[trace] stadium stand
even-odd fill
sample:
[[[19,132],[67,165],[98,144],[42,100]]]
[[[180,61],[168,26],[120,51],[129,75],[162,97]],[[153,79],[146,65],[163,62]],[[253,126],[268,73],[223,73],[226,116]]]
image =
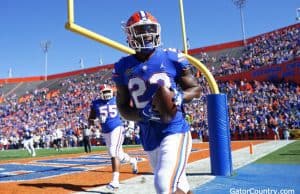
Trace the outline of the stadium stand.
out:
[[[242,47],[242,41],[238,41],[207,47],[189,50],[190,54],[196,57],[207,65],[217,79],[221,92],[226,93],[228,97],[230,120],[230,130],[232,140],[262,139],[273,139],[276,132],[280,133],[278,138],[284,138],[285,130],[300,129],[300,61],[299,32],[300,24],[296,24],[251,38],[246,42],[250,43],[246,47]],[[90,102],[97,97],[100,85],[104,83],[112,85],[111,77],[112,71],[112,65],[98,67],[48,76],[48,81],[43,81],[43,77],[18,78],[0,79],[0,149],[20,148],[22,140],[22,129],[26,123],[35,130],[35,146],[48,148],[52,146],[55,137],[54,133],[57,128],[62,128],[64,135],[63,142],[64,146],[82,146],[82,136],[79,126],[87,121]],[[206,96],[202,97],[185,106],[187,117],[190,121],[193,138],[200,138],[204,141],[208,140]],[[274,68],[281,67],[280,71],[285,71],[290,68],[284,78],[283,73],[259,77],[259,80],[253,79],[253,75],[260,75],[266,72],[265,68]],[[103,145],[100,130],[99,124],[94,131],[91,139],[93,145]],[[209,94],[209,89],[204,77],[195,68],[195,72],[201,85],[203,94]],[[137,130],[126,134],[129,143],[139,143]],[[261,70],[260,74],[255,70]],[[287,74],[293,72],[297,74]]]

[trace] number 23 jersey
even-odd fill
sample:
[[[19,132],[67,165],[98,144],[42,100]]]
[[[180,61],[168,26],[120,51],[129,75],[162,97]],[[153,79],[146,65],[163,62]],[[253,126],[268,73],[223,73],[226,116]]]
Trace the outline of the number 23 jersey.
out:
[[[157,48],[149,59],[144,62],[138,61],[134,55],[131,55],[123,58],[115,64],[113,75],[114,82],[118,85],[127,86],[135,107],[140,110],[144,108],[151,100],[158,87],[161,86],[176,88],[176,80],[178,80],[181,75],[182,70],[188,68],[190,64],[181,52],[179,52],[174,49],[170,49],[164,50],[160,48]],[[150,121],[141,121],[138,123],[140,127],[140,133],[143,146],[146,151],[155,149],[160,143],[165,136],[176,133],[182,133],[187,131],[190,129],[183,116],[181,110],[178,110],[172,121],[168,124]]]

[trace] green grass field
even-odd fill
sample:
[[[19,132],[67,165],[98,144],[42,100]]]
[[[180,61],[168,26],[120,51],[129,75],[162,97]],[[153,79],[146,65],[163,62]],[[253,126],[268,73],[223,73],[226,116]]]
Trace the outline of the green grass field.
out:
[[[290,144],[261,158],[256,161],[258,163],[267,163],[290,164],[300,164],[300,140],[298,140]],[[44,157],[64,155],[71,154],[84,154],[84,148],[82,147],[74,147],[70,148],[63,148],[62,152],[57,152],[54,148],[46,149],[36,149],[36,152],[37,156],[35,157]],[[27,158],[31,158],[32,157],[28,154],[27,150],[21,149],[17,149],[19,150],[10,150],[0,151],[0,161],[9,160],[15,160]],[[105,146],[93,146],[92,149],[92,153],[98,151],[103,151],[107,149]],[[125,148],[129,148],[140,147],[139,145],[131,145],[127,146],[122,146]]]
[[[300,164],[300,140],[298,140],[285,146],[257,160],[256,163],[260,163],[277,164]]]
[[[73,147],[69,148],[63,148],[62,151],[59,152],[54,149],[55,148],[45,149],[36,149],[36,157],[45,157],[62,155],[71,154],[77,154],[81,153],[84,154],[84,147]],[[10,150],[0,151],[0,161],[7,160],[15,160],[27,158],[31,158],[31,157],[25,149],[20,149],[16,150]],[[92,149],[92,153],[96,151],[100,151],[107,150],[106,146],[93,146]],[[140,146],[135,145],[133,146],[123,146],[123,148],[127,148],[140,147]]]

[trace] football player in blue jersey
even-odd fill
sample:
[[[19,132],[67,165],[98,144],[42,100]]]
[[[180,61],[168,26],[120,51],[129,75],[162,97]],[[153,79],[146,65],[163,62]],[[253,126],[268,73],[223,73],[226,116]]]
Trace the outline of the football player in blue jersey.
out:
[[[123,132],[124,132],[123,122],[118,111],[116,103],[116,98],[114,97],[112,88],[105,84],[100,87],[100,95],[99,99],[92,101],[90,113],[89,118],[89,125],[93,127],[95,119],[99,119],[101,126],[103,136],[105,140],[106,145],[108,148],[108,153],[111,158],[112,168],[113,175],[112,180],[106,187],[111,190],[115,190],[119,188],[119,178],[120,162],[126,162],[131,164],[133,173],[137,173],[138,169],[137,168],[137,158],[133,158],[123,151],[122,145],[124,140],[124,136]]]
[[[24,147],[33,158],[34,156],[35,158],[36,154],[34,146],[33,136],[32,131],[28,125],[25,125],[23,131],[23,143]]]
[[[115,64],[113,74],[113,79],[116,84],[117,90],[117,105],[121,115],[126,119],[136,121],[140,127],[140,134],[143,147],[147,153],[155,176],[154,181],[156,192],[160,194],[171,193],[191,193],[185,171],[189,155],[191,151],[192,141],[189,126],[185,119],[182,110],[182,104],[200,96],[200,87],[197,80],[192,74],[190,64],[181,52],[175,49],[161,49],[161,27],[157,20],[148,12],[142,11],[138,11],[129,18],[124,28],[129,46],[136,51],[136,54],[127,56],[122,58]],[[162,86],[170,88],[175,94],[173,98],[174,104],[178,106],[176,114],[170,122],[166,123],[161,120],[159,115],[153,108],[152,103],[152,99],[157,89]]]

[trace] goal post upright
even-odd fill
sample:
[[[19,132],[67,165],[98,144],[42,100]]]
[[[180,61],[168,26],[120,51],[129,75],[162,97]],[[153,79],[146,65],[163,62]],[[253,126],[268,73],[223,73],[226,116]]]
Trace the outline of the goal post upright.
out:
[[[183,17],[183,11],[182,0],[178,0],[180,1],[180,11],[182,15],[182,28],[184,35],[183,39],[184,49],[184,53],[185,55],[192,65],[196,67],[205,77],[209,85],[212,94],[208,96],[208,118],[210,137],[210,150],[216,150],[211,153],[211,160],[212,170],[212,174],[217,175],[231,175],[232,171],[231,160],[231,153],[229,149],[228,151],[228,146],[230,146],[230,138],[228,141],[228,111],[227,102],[226,95],[220,94],[218,86],[211,72],[207,69],[205,65],[195,58],[195,57],[188,55],[187,50],[186,38],[185,33],[185,25]],[[65,28],[73,32],[81,35],[93,40],[111,47],[122,52],[129,54],[135,54],[135,51],[127,46],[96,33],[79,25],[75,23],[74,18],[74,0],[68,0],[68,20],[65,25]],[[222,162],[226,162],[226,166],[224,169],[224,165],[220,166]],[[220,152],[219,148],[227,150],[224,152]],[[214,131],[216,131],[215,137],[211,137]],[[219,147],[220,142],[223,146]],[[223,140],[221,143],[219,140]]]
[[[71,31],[84,36],[91,39],[111,47],[120,51],[123,52],[130,54],[134,54],[135,52],[134,50],[117,42],[110,39],[106,37],[96,33],[77,24],[75,24],[74,19],[74,0],[68,0],[68,20],[65,25],[65,28]]]
[[[181,23],[183,44],[184,46],[184,52],[191,63],[201,71],[205,76],[212,91],[212,94],[207,94],[207,104],[209,140],[211,172],[213,175],[228,176],[232,176],[232,165],[231,146],[230,137],[229,120],[227,100],[227,95],[220,93],[216,82],[213,76],[203,64],[198,60],[189,56],[187,50],[187,43],[184,14],[183,0],[179,0]]]
[[[101,43],[111,47],[122,52],[129,54],[135,54],[134,50],[124,45],[110,39],[106,37],[89,30],[77,24],[75,24],[74,17],[74,0],[67,0],[68,2],[68,20],[65,25],[65,28],[73,32],[81,35]],[[207,80],[209,84],[212,93],[219,93],[219,90],[215,80],[209,71],[205,66],[204,64],[203,64],[195,58],[187,54],[184,55],[186,55],[188,60],[198,69],[203,73]]]

